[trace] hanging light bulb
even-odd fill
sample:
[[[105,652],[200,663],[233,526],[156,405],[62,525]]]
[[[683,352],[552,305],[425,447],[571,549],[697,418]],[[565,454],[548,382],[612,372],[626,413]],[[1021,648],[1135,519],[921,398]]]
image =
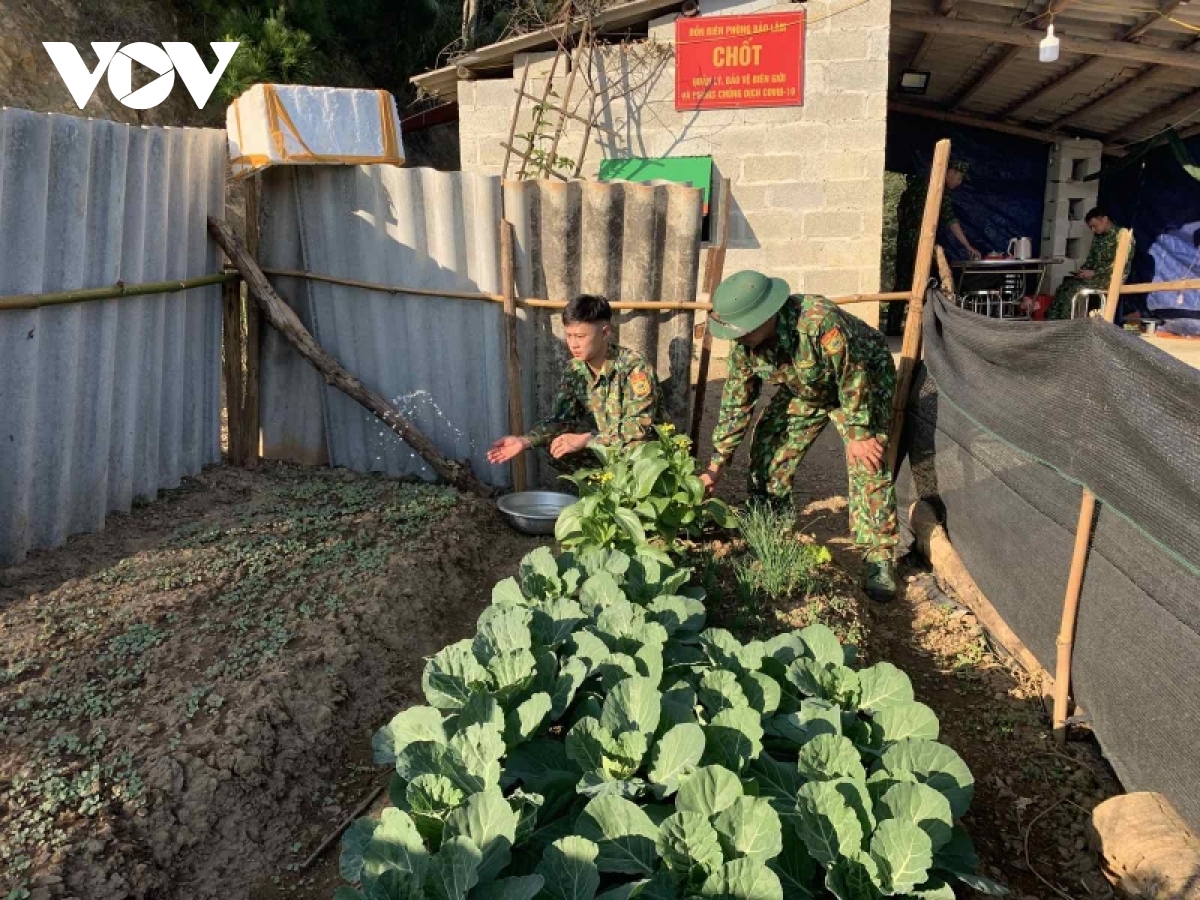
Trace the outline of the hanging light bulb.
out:
[[[1057,61],[1059,57],[1060,47],[1060,40],[1055,34],[1053,22],[1048,25],[1046,36],[1039,44],[1039,60],[1044,63]]]

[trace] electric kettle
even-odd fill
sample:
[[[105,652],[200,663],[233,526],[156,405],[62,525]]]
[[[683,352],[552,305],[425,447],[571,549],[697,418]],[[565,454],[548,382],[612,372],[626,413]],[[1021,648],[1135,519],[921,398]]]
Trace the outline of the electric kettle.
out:
[[[1010,240],[1007,247],[1007,254],[1011,257],[1020,260],[1025,260],[1033,258],[1032,244],[1031,239],[1027,237],[1018,237]]]

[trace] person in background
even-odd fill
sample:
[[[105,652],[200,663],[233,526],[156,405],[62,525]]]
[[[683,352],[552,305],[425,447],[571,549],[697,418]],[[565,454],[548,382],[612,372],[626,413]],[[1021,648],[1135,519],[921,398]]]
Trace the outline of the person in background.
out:
[[[1118,238],[1120,230],[1106,210],[1097,206],[1086,213],[1085,220],[1094,236],[1088,255],[1077,273],[1063,280],[1056,292],[1054,300],[1047,315],[1047,319],[1068,319],[1071,315],[1073,298],[1078,291],[1085,288],[1108,290],[1117,251]],[[1124,275],[1128,277],[1133,258],[1131,251]]]
[[[718,422],[713,433],[713,460],[701,478],[711,494],[747,431],[764,380],[780,387],[757,423],[750,450],[749,495],[775,507],[791,511],[793,479],[804,455],[830,420],[845,441],[849,481],[849,512],[854,541],[865,554],[864,587],[873,600],[891,600],[896,590],[894,551],[898,541],[895,489],[885,455],[897,375],[884,335],[819,295],[791,295],[787,282],[744,270],[724,280],[715,291],[708,325],[715,337],[732,340]]]
[[[928,191],[928,180],[913,178],[909,182],[900,199],[897,210],[896,269],[894,290],[908,290],[912,287],[925,204]],[[947,228],[972,260],[981,258],[980,252],[970,243],[958,219],[950,194],[959,188],[967,178],[969,165],[961,160],[951,160],[945,175],[945,188],[940,209],[939,225]],[[907,303],[886,303],[886,334],[901,334]]]
[[[660,388],[654,370],[639,353],[619,346],[612,339],[612,310],[606,298],[583,294],[570,301],[562,313],[566,343],[572,358],[563,374],[551,414],[523,436],[509,435],[498,439],[486,454],[490,462],[497,465],[510,461],[528,449],[547,447],[552,458],[564,469],[599,463],[594,454],[583,453],[593,446],[630,446],[653,438],[653,425],[665,421]]]

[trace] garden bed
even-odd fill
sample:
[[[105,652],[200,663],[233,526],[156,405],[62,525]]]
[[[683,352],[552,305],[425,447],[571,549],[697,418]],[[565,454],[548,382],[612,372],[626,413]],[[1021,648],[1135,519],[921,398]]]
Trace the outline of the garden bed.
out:
[[[256,472],[215,468],[127,516],[112,516],[103,533],[73,538],[66,546],[0,572],[0,896],[107,898],[131,897],[235,898],[291,865],[349,814],[377,775],[365,737],[398,708],[418,699],[423,658],[469,632],[493,585],[534,542],[514,536],[487,505],[440,488],[345,473],[270,465]]]

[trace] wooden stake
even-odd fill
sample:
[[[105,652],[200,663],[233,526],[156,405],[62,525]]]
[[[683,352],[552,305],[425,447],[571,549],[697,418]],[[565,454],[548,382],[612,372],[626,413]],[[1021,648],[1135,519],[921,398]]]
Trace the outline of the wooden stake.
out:
[[[243,374],[242,417],[242,453],[239,465],[246,467],[256,464],[261,457],[260,395],[261,314],[247,283],[243,299],[245,330],[244,342],[245,366]],[[247,181],[246,221],[247,249],[251,259],[258,260],[260,246],[261,174],[256,174]]]
[[[722,176],[719,185],[716,209],[718,218],[716,239],[706,252],[703,289],[710,298],[723,278],[724,262],[728,245],[729,229],[729,210],[732,203],[731,179]],[[713,341],[711,331],[705,327],[701,343],[692,413],[689,432],[693,457],[699,457],[700,436],[706,397],[706,389]]]
[[[1082,496],[1071,565],[1064,601],[1056,650],[1056,669],[1054,683],[1053,726],[1054,739],[1061,745],[1066,742],[1074,640],[1078,617],[1078,611],[1089,548],[1091,541],[1096,503],[1096,496],[1085,486]],[[1132,231],[1123,228],[1119,236],[1117,252],[1103,315],[1104,320],[1110,324],[1114,322],[1125,272],[1132,246]]]
[[[950,156],[951,142],[946,138],[937,143],[929,181],[908,310],[905,325],[901,355],[898,368],[896,392],[894,396],[892,418],[887,449],[887,464],[894,478],[907,399],[916,367],[921,355],[921,335],[923,300],[930,273],[942,200],[945,186],[945,178]]]
[[[239,239],[219,220],[208,217],[208,230],[243,276],[269,321],[320,373],[328,383],[342,391],[362,405],[394,431],[433,468],[442,479],[461,490],[489,498],[493,492],[476,479],[468,466],[444,459],[426,436],[377,393],[370,390],[352,375],[313,338],[291,308],[280,298]]]
[[[242,427],[244,346],[242,325],[241,280],[239,278],[224,284],[222,292],[223,371],[228,442],[227,457],[236,464],[240,463],[243,453]]]
[[[514,233],[511,222],[501,219],[500,226],[501,289],[504,296],[504,333],[507,362],[509,433],[515,435],[524,435],[524,426],[518,338],[518,326],[515,291]],[[527,489],[528,484],[526,463],[520,454],[510,465],[514,490],[519,492]]]

